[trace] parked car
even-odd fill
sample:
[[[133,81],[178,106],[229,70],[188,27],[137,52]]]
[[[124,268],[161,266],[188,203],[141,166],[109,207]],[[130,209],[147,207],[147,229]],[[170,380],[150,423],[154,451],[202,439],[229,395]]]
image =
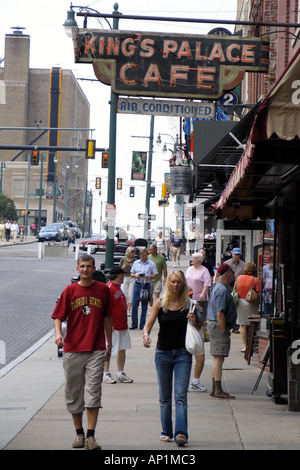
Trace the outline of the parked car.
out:
[[[38,240],[39,242],[48,241],[57,241],[57,242],[61,241],[61,233],[59,229],[54,225],[52,226],[46,226],[41,229],[38,236]]]
[[[61,239],[63,240],[67,240],[69,237],[69,233],[67,227],[64,223],[53,223],[48,226],[56,226],[59,230],[61,234]]]
[[[87,246],[91,246],[91,253],[101,252],[105,252],[106,246],[106,235],[102,234],[97,234],[97,236],[94,235],[88,238],[81,241],[79,247],[80,250],[87,251]],[[126,246],[134,245],[136,238],[133,234],[127,233],[127,241],[122,244]],[[119,245],[123,243],[120,242],[119,243],[117,239],[115,236],[114,243],[115,245]]]

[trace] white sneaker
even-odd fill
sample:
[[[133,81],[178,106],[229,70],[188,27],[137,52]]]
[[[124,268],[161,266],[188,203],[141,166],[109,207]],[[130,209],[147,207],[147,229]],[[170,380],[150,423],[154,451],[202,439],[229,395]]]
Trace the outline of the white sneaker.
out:
[[[195,391],[204,392],[208,391],[207,390],[200,382],[196,383],[192,383],[191,385],[191,389]]]
[[[129,378],[125,373],[121,373],[123,374],[117,375],[117,379],[119,382],[128,383],[132,383],[133,381],[133,379]]]
[[[103,379],[103,383],[112,384],[116,384],[116,380],[114,379],[110,373],[106,373],[108,374],[104,375]]]

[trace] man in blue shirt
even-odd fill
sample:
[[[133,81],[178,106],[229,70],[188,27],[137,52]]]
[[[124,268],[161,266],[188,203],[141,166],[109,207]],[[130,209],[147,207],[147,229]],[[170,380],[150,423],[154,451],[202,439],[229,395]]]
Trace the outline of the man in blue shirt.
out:
[[[208,329],[210,340],[210,352],[213,357],[212,372],[212,390],[209,396],[219,399],[229,399],[234,397],[223,391],[222,386],[222,367],[224,362],[224,358],[229,355],[230,347],[230,330],[236,322],[237,314],[235,306],[229,286],[234,280],[234,273],[232,269],[228,264],[224,263],[218,267],[217,273],[218,281],[212,291],[208,305],[207,311]]]
[[[138,308],[140,299],[142,303],[142,311],[140,321],[140,329],[143,329],[146,321],[146,316],[148,303],[150,299],[151,285],[151,280],[156,277],[158,273],[154,262],[148,259],[148,252],[146,248],[142,248],[139,253],[140,255],[140,259],[135,261],[131,269],[131,277],[135,278],[135,282],[133,290],[132,309],[132,325],[130,329],[138,329]]]

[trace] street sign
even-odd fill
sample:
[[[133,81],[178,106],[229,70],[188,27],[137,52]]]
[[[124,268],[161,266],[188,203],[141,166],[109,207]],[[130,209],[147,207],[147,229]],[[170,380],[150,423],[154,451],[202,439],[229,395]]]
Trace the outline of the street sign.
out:
[[[106,221],[115,222],[116,218],[116,205],[114,204],[106,204],[105,209],[105,213]]]
[[[148,214],[150,215],[139,213],[138,215],[138,219],[141,220],[156,220],[156,215],[154,215]]]

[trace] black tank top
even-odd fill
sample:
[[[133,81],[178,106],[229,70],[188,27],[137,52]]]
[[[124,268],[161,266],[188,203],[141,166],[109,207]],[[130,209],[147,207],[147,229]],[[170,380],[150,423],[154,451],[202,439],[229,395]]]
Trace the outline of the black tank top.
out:
[[[157,348],[161,350],[168,350],[184,348],[185,346],[185,341],[188,309],[182,309],[173,311],[169,310],[165,313],[161,307],[158,313],[158,320],[160,328],[158,333]]]

